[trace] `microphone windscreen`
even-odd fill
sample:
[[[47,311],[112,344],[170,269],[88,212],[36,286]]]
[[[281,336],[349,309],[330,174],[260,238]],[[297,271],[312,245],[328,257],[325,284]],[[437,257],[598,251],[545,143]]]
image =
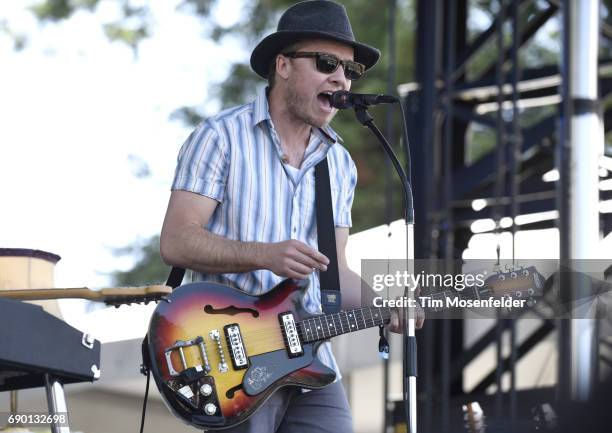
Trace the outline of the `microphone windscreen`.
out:
[[[351,108],[352,105],[350,99],[350,93],[347,91],[336,91],[331,94],[330,98],[330,102],[331,106],[335,108],[342,109]]]

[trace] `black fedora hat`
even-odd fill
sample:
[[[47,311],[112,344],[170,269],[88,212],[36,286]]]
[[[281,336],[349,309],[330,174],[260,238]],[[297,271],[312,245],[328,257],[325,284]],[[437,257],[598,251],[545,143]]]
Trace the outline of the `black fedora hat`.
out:
[[[253,50],[250,61],[252,69],[263,78],[267,78],[269,66],[274,57],[286,47],[300,40],[307,39],[328,39],[344,43],[353,47],[355,61],[362,63],[369,70],[378,60],[380,56],[380,51],[373,47],[356,41],[351,26],[345,7],[332,1],[322,0],[312,0],[297,3],[284,12],[279,21],[276,32],[265,37]]]

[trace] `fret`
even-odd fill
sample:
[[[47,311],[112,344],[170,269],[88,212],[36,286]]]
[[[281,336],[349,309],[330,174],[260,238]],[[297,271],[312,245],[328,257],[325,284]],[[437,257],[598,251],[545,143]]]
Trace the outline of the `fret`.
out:
[[[373,316],[371,307],[368,307],[367,309],[370,314],[370,320],[372,321],[372,325],[376,325],[376,321],[375,323],[374,318]]]
[[[333,315],[326,315],[325,317],[327,325],[328,325],[327,328],[330,334],[330,338],[331,336],[335,336],[337,335],[334,322],[333,319]],[[329,320],[329,319],[331,318],[331,324]]]
[[[298,337],[300,341],[304,341],[304,336],[303,323],[299,322],[297,322],[295,323]]]
[[[318,335],[316,331],[316,325],[313,319],[309,319],[308,322],[309,322],[310,336],[311,339],[314,340],[318,338]]]
[[[349,317],[349,312],[345,311],[345,317],[347,324],[346,322],[347,333],[352,331],[351,323]]]
[[[312,331],[312,327],[310,319],[307,319],[303,321],[303,325],[305,330],[305,339],[304,337],[305,342],[309,342],[314,337]]]
[[[323,338],[325,338],[325,326],[323,324],[322,320],[321,315],[317,316],[317,317],[319,320],[320,325],[318,329],[321,329]]]
[[[346,314],[346,320],[348,323],[350,332],[355,330],[355,325],[352,325],[351,323],[351,319],[349,318],[353,317],[353,318],[355,317],[353,313],[354,312],[346,313],[347,312],[343,313]]]
[[[341,327],[337,321],[335,316],[338,315],[337,312],[336,314],[332,314],[332,319],[333,319],[335,335],[340,335],[341,333]]]
[[[360,309],[359,312],[361,313],[362,319],[364,326],[363,330],[364,329],[366,329],[368,327],[366,323],[364,314],[363,313],[363,309]]]
[[[353,319],[354,323],[355,324],[351,324],[349,319],[349,326],[352,332],[353,331],[358,330],[359,328],[357,323],[355,314],[355,310],[352,310],[348,315],[348,317]]]
[[[340,324],[342,332],[343,333],[347,332],[344,329],[344,328],[341,317],[341,313],[339,311],[338,316],[338,317]]]
[[[330,337],[331,335],[331,333],[329,328],[329,324],[327,318],[328,317],[324,315],[319,317],[321,317],[321,319],[322,325],[326,331],[327,331],[329,335],[327,336]],[[325,320],[325,323],[323,323],[323,320]]]
[[[343,329],[340,313],[336,313],[335,316],[336,316],[335,321],[336,325],[336,329],[337,335],[344,333],[344,329]],[[336,321],[337,319],[337,323]]]
[[[380,321],[379,325],[383,323],[382,312],[382,310],[379,306],[378,308],[378,312],[375,312],[374,315]]]
[[[317,334],[317,340],[321,338],[320,334],[319,336],[319,331],[321,331],[320,319],[318,325],[317,322],[318,317],[316,315],[312,320],[314,323],[315,327],[315,331]]]

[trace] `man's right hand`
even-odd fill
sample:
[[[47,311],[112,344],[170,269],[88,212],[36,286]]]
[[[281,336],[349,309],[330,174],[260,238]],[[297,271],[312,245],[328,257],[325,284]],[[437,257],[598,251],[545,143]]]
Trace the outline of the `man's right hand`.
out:
[[[326,256],[304,243],[297,240],[289,240],[281,242],[264,244],[262,259],[263,267],[282,277],[297,279],[306,279],[316,269],[326,272],[329,260]]]

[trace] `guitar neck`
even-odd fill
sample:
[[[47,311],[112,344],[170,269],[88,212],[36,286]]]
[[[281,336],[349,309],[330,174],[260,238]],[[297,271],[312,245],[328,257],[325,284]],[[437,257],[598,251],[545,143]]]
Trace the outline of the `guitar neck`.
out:
[[[298,323],[303,342],[308,343],[328,339],[343,334],[357,331],[377,326],[388,324],[391,316],[391,308],[387,307],[380,307],[368,306],[356,309],[341,311],[337,313],[315,316],[304,320]]]
[[[138,302],[138,299],[157,298],[168,295],[173,291],[170,287],[163,285],[150,285],[152,286],[104,288],[100,290],[92,290],[86,287],[74,288],[56,288],[34,289],[0,290],[0,297],[4,297],[24,301],[75,298],[85,299],[94,301],[111,302],[114,304],[120,304],[123,298],[127,302]]]
[[[358,331],[369,328],[388,324],[390,321],[392,308],[388,307],[384,307],[367,306],[361,308],[349,310],[341,311],[337,313],[315,316],[298,323],[303,341],[307,343],[316,341],[325,340],[343,334]],[[480,299],[491,292],[488,288],[467,287],[463,290],[459,291],[452,289],[426,295],[432,299],[442,299],[450,297],[457,297],[472,299]]]
[[[103,298],[102,294],[85,287],[80,288],[69,288],[61,289],[57,288],[43,289],[30,289],[8,290],[0,290],[0,297],[5,297],[20,300],[48,300],[68,298],[79,298],[93,300],[97,300]]]

